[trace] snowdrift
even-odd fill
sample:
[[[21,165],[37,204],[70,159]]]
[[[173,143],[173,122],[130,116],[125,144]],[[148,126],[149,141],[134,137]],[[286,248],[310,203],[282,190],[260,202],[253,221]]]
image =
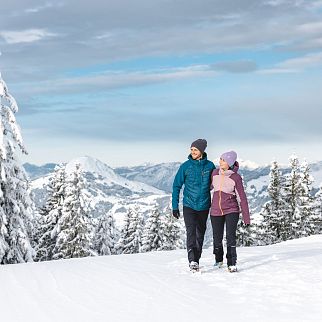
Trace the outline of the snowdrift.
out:
[[[226,268],[214,271],[212,249],[205,249],[201,261],[202,273],[191,274],[188,270],[185,250],[128,255],[120,255],[0,266],[0,286],[1,320],[7,322],[52,322],[138,321],[142,322],[161,321],[267,321],[281,322],[290,321],[321,321],[322,311],[322,234],[269,246],[242,248],[238,248],[238,260],[239,272],[232,274],[227,272]]]

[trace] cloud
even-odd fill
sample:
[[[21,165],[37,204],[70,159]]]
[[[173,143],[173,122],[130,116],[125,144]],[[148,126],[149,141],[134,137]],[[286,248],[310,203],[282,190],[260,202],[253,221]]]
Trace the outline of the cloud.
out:
[[[112,139],[121,142],[140,140],[162,141],[185,140],[192,132],[216,139],[217,133],[228,133],[232,142],[252,142],[258,140],[279,142],[293,140],[295,136],[302,136],[302,140],[321,136],[321,128],[317,121],[322,117],[317,101],[321,101],[319,91],[310,88],[316,83],[309,77],[302,79],[297,73],[320,66],[322,45],[320,1],[280,0],[273,1],[249,0],[240,1],[232,0],[168,0],[140,0],[133,4],[133,0],[86,1],[70,0],[55,6],[53,2],[10,0],[1,4],[0,18],[1,42],[1,68],[21,106],[22,128],[36,128],[40,125],[51,133],[47,137],[61,136],[63,140],[71,136]],[[269,75],[259,78],[257,74],[294,73],[291,77]],[[313,116],[303,125],[303,108]],[[277,93],[286,98],[282,101],[271,101]],[[304,100],[299,100],[298,94],[303,92],[308,93]],[[259,87],[258,83],[268,79],[274,80]],[[112,99],[120,93],[125,93],[128,97]],[[251,73],[240,77],[236,73]],[[294,83],[302,85],[293,90]],[[150,87],[154,84],[164,84],[164,86]]]
[[[45,30],[39,29],[28,29],[30,30],[14,31],[4,31],[0,32],[0,36],[9,44],[28,43],[30,43],[38,41],[44,38],[55,36],[56,35]]]
[[[38,13],[42,11],[57,7],[62,7],[64,6],[63,2],[57,2],[55,3],[47,2],[44,4],[33,7],[27,8],[23,11],[27,14],[33,14]]]
[[[321,9],[322,7],[322,2],[321,0],[305,1],[304,0],[302,1],[304,5],[308,8],[313,9]]]
[[[295,69],[302,70],[306,68],[310,68],[318,66],[322,66],[322,52],[318,53],[314,53],[308,54],[304,56],[291,59],[285,61],[279,64],[278,63],[278,67],[286,69]]]
[[[41,87],[37,87],[33,82],[18,85],[29,95],[42,94],[49,93],[54,94],[71,93],[98,92],[104,90],[116,89],[130,87],[137,87],[146,85],[150,85],[168,82],[187,79],[207,77],[214,77],[218,74],[210,69],[208,65],[196,65],[180,68],[150,70],[132,72],[122,71],[107,71],[103,73],[96,73],[79,77],[59,78],[43,82]]]
[[[257,65],[256,62],[248,60],[244,60],[244,61],[221,62],[217,63],[211,65],[212,68],[216,70],[224,71],[232,73],[246,73],[255,71],[257,69]]]
[[[285,0],[267,0],[269,1],[265,1],[264,3],[269,6],[275,7],[285,4]]]
[[[291,51],[297,51],[305,52],[317,50],[322,50],[322,37],[315,37],[312,39],[308,39],[299,43],[288,46],[288,49]]]
[[[258,71],[258,73],[266,74],[281,73],[289,73],[300,72],[310,68],[318,67],[322,67],[322,52],[318,52],[320,53],[311,53],[300,57],[289,59],[275,65],[274,67]]]
[[[317,34],[320,36],[322,32],[322,22],[318,21],[317,22],[309,23],[302,24],[297,27],[298,31],[303,33],[307,33],[311,35],[313,34]]]
[[[132,1],[126,0],[120,2],[115,0],[105,1],[94,0],[90,2],[71,0],[57,5],[50,2],[30,1],[26,3],[16,0],[12,0],[1,7],[0,30],[9,30],[4,34],[6,42],[1,49],[5,54],[2,59],[7,69],[14,68],[21,62],[21,74],[28,67],[32,76],[36,75],[31,68],[46,70],[41,77],[45,78],[64,68],[75,68],[143,57],[195,55],[199,53],[209,54],[252,49],[271,48],[280,43],[279,50],[291,50],[299,45],[304,51],[307,46],[321,48],[319,31],[320,15],[311,12],[303,1],[276,1],[270,5],[265,1],[254,0],[236,1],[202,0],[198,2],[189,0],[177,0],[171,1],[155,0],[152,7],[149,0],[141,0],[134,6]],[[46,38],[46,46],[40,46],[38,40]],[[29,41],[30,46],[21,46],[25,41]],[[12,13],[21,13],[14,17]],[[37,51],[37,57],[33,54]]]
[[[170,97],[166,101],[163,94],[140,97],[135,95],[121,101],[113,100],[107,98],[100,101],[94,99],[76,113],[67,113],[63,112],[43,114],[39,117],[32,117],[36,128],[38,123],[49,128],[44,132],[44,136],[67,138],[73,137],[97,139],[106,139],[121,142],[131,142],[150,141],[155,143],[171,141],[181,141],[185,139],[188,133],[196,133],[201,136],[218,138],[218,132],[221,137],[225,137],[225,141],[237,144],[248,142],[304,142],[313,138],[321,138],[320,120],[322,116],[322,111],[318,108],[320,99],[313,90],[304,89],[294,91],[293,99],[280,97],[266,99],[262,96],[254,98],[246,92],[244,99],[239,93],[226,98],[215,93],[212,100],[189,92],[182,98],[183,104],[178,103],[178,99]],[[262,89],[254,84],[249,93],[259,93]],[[74,108],[66,101],[65,105],[70,109]]]
[[[272,68],[262,69],[257,71],[258,74],[287,74],[299,72],[296,70],[281,68],[275,67],[277,68]]]
[[[312,9],[310,10],[318,9],[322,7],[322,1],[320,0],[313,0],[309,1],[303,0],[265,0],[264,3],[266,5],[274,7],[290,7],[288,6],[298,7],[304,9]]]

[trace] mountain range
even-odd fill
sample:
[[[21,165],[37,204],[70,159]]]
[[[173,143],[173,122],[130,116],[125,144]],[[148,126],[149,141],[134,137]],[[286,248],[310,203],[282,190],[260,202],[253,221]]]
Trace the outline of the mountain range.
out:
[[[139,205],[142,213],[147,213],[156,203],[165,207],[168,202],[170,197],[163,191],[159,189],[141,182],[130,180],[116,173],[111,167],[96,159],[87,156],[78,158],[72,160],[66,164],[66,172],[68,177],[75,169],[77,163],[85,175],[84,176],[86,182],[85,197],[91,213],[93,217],[98,217],[110,211],[114,214],[117,224],[121,224],[125,213],[127,212],[128,208],[135,205]],[[49,181],[53,176],[55,165],[53,164],[43,166],[38,169],[34,166],[27,164],[26,170],[31,179],[31,186],[34,200],[38,208],[43,206],[48,194],[48,185]]]
[[[80,163],[90,187],[88,188],[93,196],[91,202],[91,206],[96,208],[95,214],[99,215],[107,210],[124,211],[127,207],[119,207],[113,206],[116,202],[120,205],[132,204],[136,202],[145,204],[149,204],[154,201],[158,200],[164,206],[169,203],[174,177],[181,163],[175,162],[156,164],[147,164],[138,166],[120,167],[113,168],[98,160],[89,156],[85,156],[69,161],[66,166],[67,172],[72,171],[76,163]],[[263,204],[268,199],[267,190],[269,179],[270,165],[259,166],[249,161],[241,161],[239,173],[243,176],[250,205],[253,212],[258,212]],[[23,165],[32,183],[32,188],[34,193],[37,206],[42,206],[46,195],[46,187],[56,165],[55,163],[50,163],[40,166],[27,163]],[[322,161],[310,164],[311,173],[315,180],[313,185],[314,193],[322,182]],[[281,166],[280,169],[283,174],[287,173],[291,170],[286,166]],[[97,209],[101,209],[98,213]]]

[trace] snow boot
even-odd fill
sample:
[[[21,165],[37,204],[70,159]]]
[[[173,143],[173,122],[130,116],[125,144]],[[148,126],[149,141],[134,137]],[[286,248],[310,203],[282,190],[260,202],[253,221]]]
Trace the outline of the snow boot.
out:
[[[229,267],[228,265],[228,270],[230,273],[237,272],[237,266],[235,265],[230,265]]]
[[[223,262],[222,261],[220,262],[215,262],[214,267],[218,269],[222,267],[223,266]]]
[[[197,262],[191,261],[189,265],[190,271],[193,272],[198,272],[199,270],[199,264]]]

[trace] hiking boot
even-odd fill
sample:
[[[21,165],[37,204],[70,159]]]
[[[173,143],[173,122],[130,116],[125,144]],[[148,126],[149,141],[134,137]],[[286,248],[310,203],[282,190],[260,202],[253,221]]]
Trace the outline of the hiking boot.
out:
[[[220,268],[223,266],[223,262],[222,261],[220,262],[215,262],[214,267],[219,269]]]
[[[199,264],[197,262],[191,261],[189,265],[190,271],[199,271]]]
[[[230,273],[237,272],[237,266],[235,265],[230,265],[232,266],[228,266],[228,270]]]

